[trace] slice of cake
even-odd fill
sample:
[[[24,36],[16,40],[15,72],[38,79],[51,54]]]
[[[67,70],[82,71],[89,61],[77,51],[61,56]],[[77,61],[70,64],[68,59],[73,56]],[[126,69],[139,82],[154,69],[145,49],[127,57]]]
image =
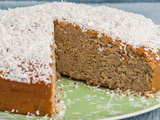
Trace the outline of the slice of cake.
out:
[[[0,110],[13,112],[14,113],[26,114],[30,115],[34,114],[35,115],[45,116],[46,115],[55,117],[55,106],[57,101],[56,92],[56,83],[57,77],[56,79],[55,62],[55,55],[54,51],[56,46],[53,39],[53,19],[49,13],[42,12],[33,7],[27,8],[20,8],[12,10],[6,11],[1,11],[0,16],[0,37],[1,35],[0,42],[0,75]]]
[[[105,86],[114,89],[119,88],[122,90],[127,90],[129,89],[136,92],[140,92],[143,94],[148,91],[155,92],[160,89],[160,77],[159,73],[160,69],[160,57],[159,59],[160,51],[160,31],[159,27],[150,20],[141,15],[134,14],[126,12],[112,8],[104,7],[95,7],[84,5],[79,5],[67,3],[68,4],[62,4],[56,3],[60,11],[59,15],[55,16],[54,26],[55,34],[55,39],[57,46],[56,55],[57,53],[57,71],[62,74],[70,76],[70,77],[82,80],[86,80],[89,85],[91,84],[99,86]]]

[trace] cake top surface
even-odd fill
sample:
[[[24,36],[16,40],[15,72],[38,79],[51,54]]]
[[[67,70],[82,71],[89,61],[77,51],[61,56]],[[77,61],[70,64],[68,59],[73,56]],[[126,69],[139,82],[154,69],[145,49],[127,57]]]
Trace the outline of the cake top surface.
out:
[[[0,70],[1,72],[0,77],[14,81],[25,83],[34,83],[43,82],[47,84],[51,82],[50,75],[53,75],[53,70],[50,65],[53,64],[53,60],[50,56],[54,54],[50,46],[54,44],[52,32],[53,32],[53,19],[50,14],[50,13],[41,12],[40,10],[37,10],[32,7],[33,8],[20,8],[12,10],[6,11],[1,11],[0,14],[0,37],[1,35],[0,44]]]
[[[50,3],[42,5],[36,6],[35,5],[34,9],[38,9],[42,11],[47,11],[52,14],[53,18],[53,19],[57,19],[59,21],[73,24],[74,25],[78,25],[84,32],[88,30],[92,30],[96,31],[101,35],[102,34],[109,37],[113,40],[118,40],[122,42],[130,45],[134,48],[138,48],[143,46],[145,51],[147,51],[151,50],[153,54],[157,54],[157,60],[159,60],[160,59],[158,54],[156,53],[159,51],[160,47],[160,26],[157,25],[153,23],[151,19],[146,18],[142,15],[126,12],[125,11],[107,7],[103,6],[95,6],[95,7],[87,5],[82,4],[68,3],[63,2],[65,3],[53,2],[55,3]]]
[[[82,5],[78,5],[69,3],[55,3],[54,5],[55,10],[59,10],[58,14],[54,15],[54,18],[59,20],[60,21],[74,24],[80,26],[84,31],[87,30],[94,30],[101,34],[103,34],[109,37],[113,39],[111,40],[119,40],[130,45],[134,48],[145,47],[146,52],[147,51],[151,50],[153,53],[157,53],[160,48],[160,26],[154,24],[151,19],[147,19],[142,15],[135,14],[116,9],[103,6],[98,6],[94,7],[86,5],[80,4]]]
[[[54,31],[53,20],[57,19],[62,22],[70,23],[74,25],[78,25],[83,31],[90,30],[96,30],[99,34],[103,34],[115,40],[119,40],[123,42],[133,46],[133,48],[136,48],[144,46],[146,51],[150,50],[156,54],[160,47],[160,26],[156,25],[150,20],[141,15],[126,12],[118,9],[101,6],[102,7],[95,7],[87,5],[82,4],[66,3],[61,3],[55,2],[53,3],[48,3],[43,5],[39,5],[31,7],[11,9],[7,11],[0,11],[0,37],[1,35],[0,43],[0,77],[14,81],[22,82],[27,83],[35,83],[39,81],[44,81],[46,84],[50,82],[49,75],[53,74],[53,71],[50,65],[54,60],[50,57],[53,53],[50,46],[54,44],[52,32]]]

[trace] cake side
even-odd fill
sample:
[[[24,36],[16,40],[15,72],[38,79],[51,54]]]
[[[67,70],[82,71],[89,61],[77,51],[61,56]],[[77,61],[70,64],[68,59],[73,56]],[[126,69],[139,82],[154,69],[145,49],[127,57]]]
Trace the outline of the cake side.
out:
[[[11,82],[8,80],[0,79],[1,84],[0,85],[0,91],[1,89],[0,98],[0,110],[4,111],[8,111],[12,113],[16,113],[28,115],[45,116],[45,115],[52,116],[53,114],[53,104],[55,104],[52,100],[53,93],[52,88],[53,90],[53,85],[51,85],[56,83],[55,82],[51,84],[45,85],[46,84],[30,84],[15,82],[16,81]]]
[[[132,46],[117,40],[114,41],[110,38],[105,35],[98,36],[100,35],[96,31],[90,30],[84,32],[78,25],[76,26],[69,23],[59,22],[54,20],[55,30],[55,38],[57,46],[56,55],[57,53],[57,70],[62,74],[67,75],[73,78],[87,81],[87,84],[92,84],[100,86],[104,86],[109,87],[114,89],[119,88],[122,90],[126,90],[128,89],[132,90],[136,92],[140,92],[144,93],[150,91],[155,92],[160,89],[158,84],[159,79],[158,74],[154,72],[160,68],[156,65],[156,61],[157,54],[151,54],[146,51],[144,47],[140,47],[135,49]]]
[[[152,79],[151,78],[152,83],[151,90],[149,90],[153,93],[157,92],[160,88],[160,61],[155,62],[157,63],[154,62],[152,65],[153,69],[154,69]],[[159,53],[159,55],[160,55],[160,54]]]

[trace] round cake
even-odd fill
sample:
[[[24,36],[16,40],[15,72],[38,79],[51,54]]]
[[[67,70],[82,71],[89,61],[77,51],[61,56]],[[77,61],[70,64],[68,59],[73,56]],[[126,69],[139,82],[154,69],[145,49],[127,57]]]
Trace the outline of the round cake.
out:
[[[130,13],[113,8],[105,7],[95,7],[82,4],[54,2],[30,7],[12,9],[0,11],[0,43],[0,83],[0,110],[5,111],[9,111],[16,113],[32,115],[33,114],[42,116],[46,115],[54,117],[58,112],[56,104],[59,99],[57,96],[59,95],[58,91],[56,87],[57,73],[71,77],[80,80],[85,80],[88,85],[104,86],[113,89],[130,90],[144,94],[149,91],[153,94],[160,89],[160,77],[159,73],[160,69],[160,27],[154,24],[151,19],[148,19],[141,15]]]

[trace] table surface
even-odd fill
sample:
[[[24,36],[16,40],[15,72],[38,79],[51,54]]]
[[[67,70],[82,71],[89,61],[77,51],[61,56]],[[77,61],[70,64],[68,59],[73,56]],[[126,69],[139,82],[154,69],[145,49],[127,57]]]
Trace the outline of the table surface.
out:
[[[160,25],[160,2],[138,2],[122,3],[123,0],[121,0],[120,3],[94,3],[87,3],[85,4],[90,4],[94,6],[98,6],[97,5],[101,6],[105,6],[112,7],[124,10],[129,12],[138,13],[136,14],[141,14],[148,18],[151,18],[154,23]],[[5,9],[19,7],[29,6],[33,5],[46,3],[46,1],[41,1],[43,0],[37,1],[13,1],[9,0],[11,1],[0,1],[0,9]],[[144,114],[129,118],[123,120],[160,120],[160,108],[155,110]],[[96,1],[97,0],[92,0],[94,1]],[[92,1],[91,0],[87,0],[90,1]],[[137,1],[139,0],[134,0]],[[150,0],[145,0],[148,1]],[[80,0],[82,1],[84,0]],[[140,0],[142,1],[144,0]],[[156,0],[158,1],[160,0]]]

